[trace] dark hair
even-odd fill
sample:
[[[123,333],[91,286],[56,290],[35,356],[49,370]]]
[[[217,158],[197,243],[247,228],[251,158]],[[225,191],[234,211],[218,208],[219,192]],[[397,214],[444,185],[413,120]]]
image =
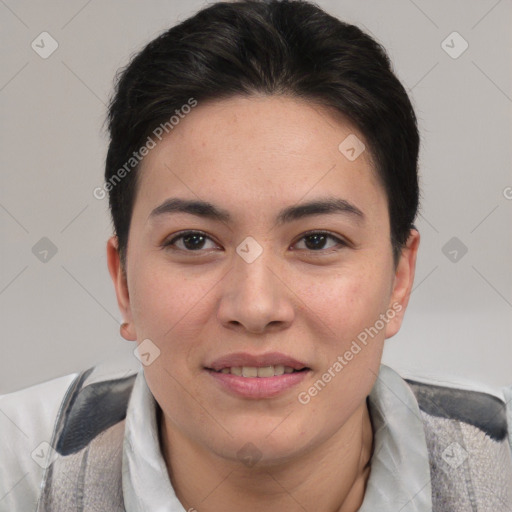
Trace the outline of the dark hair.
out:
[[[109,106],[108,119],[110,142],[106,159],[105,176],[112,218],[122,265],[125,270],[129,228],[137,187],[138,151],[161,124],[172,130],[170,119],[182,107],[192,103],[250,94],[286,95],[307,100],[333,109],[351,121],[363,136],[375,169],[387,196],[393,254],[395,267],[412,228],[419,204],[418,171],[419,135],[414,111],[406,91],[394,73],[385,49],[361,29],[331,16],[311,2],[292,0],[248,0],[236,2],[219,2],[202,9],[193,16],[166,31],[146,45],[117,76],[115,90]]]

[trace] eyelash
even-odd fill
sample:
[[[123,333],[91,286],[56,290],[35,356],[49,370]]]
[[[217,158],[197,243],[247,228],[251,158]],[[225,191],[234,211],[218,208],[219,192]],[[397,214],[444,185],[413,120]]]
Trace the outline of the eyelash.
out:
[[[330,254],[339,250],[344,247],[347,247],[349,244],[343,240],[327,231],[310,231],[303,234],[296,243],[304,239],[314,235],[326,235],[326,237],[336,241],[340,247],[336,248],[314,250],[310,249],[300,249],[301,251],[305,250],[315,255]],[[179,251],[187,253],[200,253],[205,251],[202,249],[195,250],[179,249],[172,247],[175,243],[177,241],[189,235],[200,235],[209,240],[214,241],[207,234],[201,231],[185,231],[176,236],[169,241],[163,243],[162,248],[170,248],[175,251]]]

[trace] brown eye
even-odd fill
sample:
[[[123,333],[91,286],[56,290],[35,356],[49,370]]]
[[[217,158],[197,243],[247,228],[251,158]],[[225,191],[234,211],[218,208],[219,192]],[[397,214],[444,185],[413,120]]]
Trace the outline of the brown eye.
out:
[[[337,246],[345,246],[347,245],[344,241],[337,237],[327,232],[312,232],[302,236],[301,240],[305,240],[305,249],[315,252],[326,251],[329,249],[333,249]],[[336,242],[334,246],[328,247],[324,247],[329,239]]]
[[[176,249],[188,252],[195,252],[204,249],[205,244],[208,240],[212,240],[208,236],[201,232],[197,231],[189,231],[180,234],[172,239],[171,241],[164,243],[164,247],[171,247],[175,246]],[[180,247],[177,243],[179,241],[182,242]]]

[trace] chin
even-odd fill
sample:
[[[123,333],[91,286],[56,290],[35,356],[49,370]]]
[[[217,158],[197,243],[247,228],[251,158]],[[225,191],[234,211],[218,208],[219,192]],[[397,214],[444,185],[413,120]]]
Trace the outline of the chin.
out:
[[[279,430],[279,421],[270,422],[267,420],[252,427],[251,421],[246,421],[244,427],[237,430],[231,424],[227,429],[233,437],[226,436],[216,452],[224,458],[234,461],[238,461],[249,467],[275,466],[292,459],[308,449],[309,441],[300,432],[295,424],[293,433],[288,429]]]

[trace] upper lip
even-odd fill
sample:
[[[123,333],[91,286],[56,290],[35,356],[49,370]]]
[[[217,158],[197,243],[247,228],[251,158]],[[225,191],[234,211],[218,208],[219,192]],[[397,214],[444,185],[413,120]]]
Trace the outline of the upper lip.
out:
[[[223,368],[240,367],[255,367],[274,366],[281,365],[290,367],[296,370],[307,368],[306,364],[282,353],[274,352],[256,355],[242,352],[234,353],[216,359],[206,367],[220,372]]]

